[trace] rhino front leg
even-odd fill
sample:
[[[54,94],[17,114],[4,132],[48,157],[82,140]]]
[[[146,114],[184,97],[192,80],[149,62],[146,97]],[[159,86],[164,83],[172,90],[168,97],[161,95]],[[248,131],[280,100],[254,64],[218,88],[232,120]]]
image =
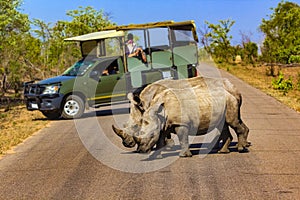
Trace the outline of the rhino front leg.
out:
[[[166,139],[165,141],[166,135],[167,134],[163,131],[160,131],[159,139],[156,144],[156,148],[157,150],[163,148],[166,144]]]
[[[179,154],[180,157],[192,157],[192,154],[190,150],[189,149],[188,133],[189,131],[188,127],[184,126],[179,126],[175,128],[175,131],[178,137],[180,144],[181,148],[181,152]]]
[[[165,131],[166,136],[165,140],[167,149],[168,149],[172,148],[175,144],[174,140],[171,138],[171,133],[173,132],[174,134],[175,130],[174,130],[170,127]]]

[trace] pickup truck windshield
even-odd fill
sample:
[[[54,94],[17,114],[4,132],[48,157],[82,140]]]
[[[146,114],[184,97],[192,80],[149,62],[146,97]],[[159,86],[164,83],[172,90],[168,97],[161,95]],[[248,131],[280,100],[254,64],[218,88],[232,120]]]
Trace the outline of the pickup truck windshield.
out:
[[[87,70],[94,65],[95,61],[89,60],[81,60],[77,62],[72,66],[66,70],[63,74],[63,76],[80,76],[84,75]]]

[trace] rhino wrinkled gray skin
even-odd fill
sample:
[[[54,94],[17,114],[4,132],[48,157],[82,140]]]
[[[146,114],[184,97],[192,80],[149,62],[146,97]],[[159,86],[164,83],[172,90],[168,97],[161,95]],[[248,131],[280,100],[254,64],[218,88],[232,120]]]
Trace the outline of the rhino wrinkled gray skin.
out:
[[[245,145],[248,133],[248,128],[241,122],[240,117],[241,95],[233,85],[233,84],[226,79],[199,77],[192,78],[183,80],[161,80],[149,85],[141,92],[139,96],[134,96],[130,93],[128,97],[131,103],[130,106],[130,116],[125,128],[121,130],[113,127],[114,132],[122,138],[124,147],[132,147],[138,142],[138,151],[143,152],[148,152],[156,144],[162,146],[169,140],[164,137],[170,138],[170,132],[176,133],[180,138],[182,134],[178,134],[178,127],[184,128],[181,122],[177,124],[173,124],[168,121],[168,125],[164,123],[164,116],[152,113],[157,113],[159,107],[164,107],[164,111],[176,113],[180,117],[181,115],[179,111],[173,108],[179,108],[184,110],[184,114],[190,116],[189,110],[194,111],[198,109],[207,107],[207,110],[211,111],[211,107],[209,110],[208,108],[213,106],[216,114],[224,114],[225,110],[220,110],[212,101],[222,103],[227,106],[230,105],[229,99],[235,103],[236,118],[240,121],[243,131],[242,135],[240,129],[236,128],[239,140],[238,146],[239,150],[243,149],[246,145]],[[229,152],[228,147],[232,138],[228,128],[227,120],[224,125],[222,133],[220,137],[225,144],[219,152]],[[204,127],[203,123],[199,123],[200,129],[194,125],[193,129],[188,128],[188,132],[194,132],[197,128],[199,133],[204,130],[208,131],[210,127]],[[185,105],[187,100],[182,97],[188,97],[189,95],[188,101],[194,101],[194,104],[199,104],[198,106],[192,105]],[[161,96],[165,96],[165,100],[168,104],[163,103],[158,106],[158,102],[154,103],[154,101],[162,100]],[[214,113],[206,112],[206,114],[202,114],[202,119],[198,121],[203,121],[205,115],[211,115]],[[190,156],[189,153],[182,153],[181,156]],[[210,126],[214,123],[210,118],[209,120]],[[186,118],[184,123],[188,123],[190,119]],[[214,98],[207,98],[213,94]],[[167,110],[165,105],[169,105]],[[186,146],[184,141],[182,146]],[[176,92],[176,98],[173,98]],[[169,96],[172,101],[168,100]],[[173,93],[173,97],[169,93]],[[185,107],[181,108],[183,104]],[[148,130],[155,130],[154,132]],[[198,112],[198,117],[200,116]]]

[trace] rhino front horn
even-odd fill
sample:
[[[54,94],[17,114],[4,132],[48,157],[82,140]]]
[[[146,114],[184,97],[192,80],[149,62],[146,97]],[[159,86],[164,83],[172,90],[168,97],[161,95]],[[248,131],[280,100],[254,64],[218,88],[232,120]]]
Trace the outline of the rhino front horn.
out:
[[[112,124],[112,128],[115,133],[120,137],[123,139],[125,139],[126,136],[123,130],[117,128],[113,125]]]

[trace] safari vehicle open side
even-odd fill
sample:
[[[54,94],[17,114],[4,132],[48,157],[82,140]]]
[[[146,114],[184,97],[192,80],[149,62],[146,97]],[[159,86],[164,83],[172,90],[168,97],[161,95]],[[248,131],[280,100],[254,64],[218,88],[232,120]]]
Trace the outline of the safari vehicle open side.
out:
[[[33,81],[25,83],[24,94],[25,99],[28,110],[40,110],[44,115],[50,119],[62,117],[66,119],[81,117],[84,112],[86,107],[111,104],[122,101],[127,101],[127,92],[132,92],[146,85],[161,79],[179,79],[197,76],[196,66],[198,61],[197,45],[198,39],[196,33],[196,29],[193,21],[177,22],[167,21],[163,22],[109,27],[102,31],[65,39],[65,41],[75,41],[80,43],[82,59],[66,70],[62,75],[44,80],[36,83]],[[146,63],[136,57],[127,57],[126,52],[126,48],[127,36],[130,32],[133,35],[135,43],[143,50],[147,58]]]

